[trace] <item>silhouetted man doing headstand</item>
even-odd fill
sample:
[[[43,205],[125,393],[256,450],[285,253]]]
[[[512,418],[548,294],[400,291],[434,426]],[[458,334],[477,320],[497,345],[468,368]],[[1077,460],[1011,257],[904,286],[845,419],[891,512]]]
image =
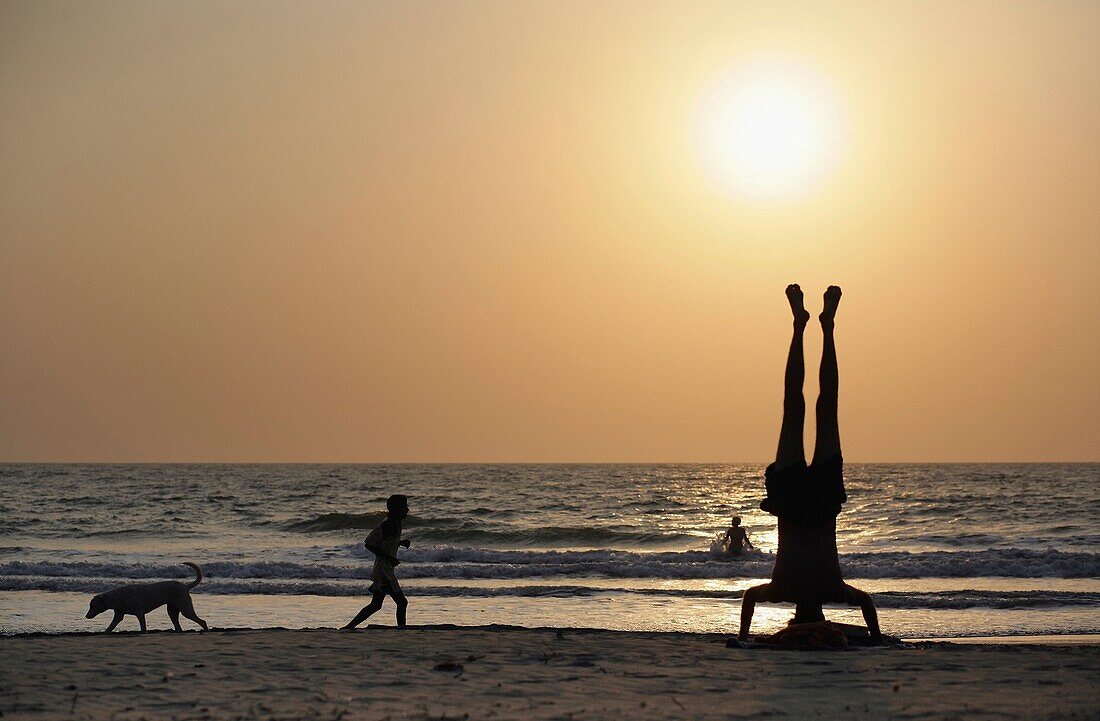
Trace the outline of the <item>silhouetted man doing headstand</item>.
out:
[[[771,582],[748,589],[743,597],[739,638],[747,641],[756,602],[787,602],[797,604],[793,624],[823,621],[822,603],[843,603],[860,607],[874,643],[881,641],[876,612],[871,596],[843,582],[836,544],[836,517],[847,498],[844,487],[837,412],[838,396],[838,371],[833,334],[834,318],[841,296],[841,288],[831,285],[824,294],[824,311],[819,315],[824,336],[820,375],[820,392],[816,407],[817,419],[816,440],[812,464],[806,465],[803,441],[805,406],[802,389],[804,377],[803,334],[809,318],[799,285],[791,285],[785,290],[794,316],[794,330],[786,366],[783,419],[776,460],[765,472],[767,497],[760,508],[778,517],[778,548]]]

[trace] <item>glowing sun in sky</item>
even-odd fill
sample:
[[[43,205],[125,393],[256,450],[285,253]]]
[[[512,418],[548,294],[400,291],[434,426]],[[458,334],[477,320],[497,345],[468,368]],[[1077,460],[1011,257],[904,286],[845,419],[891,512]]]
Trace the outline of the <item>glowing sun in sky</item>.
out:
[[[723,188],[744,197],[756,199],[783,199],[802,195],[819,186],[835,166],[843,148],[842,121],[838,98],[826,79],[806,68],[775,62],[755,62],[742,64],[719,76],[706,88],[698,108],[694,130],[696,149],[705,168]]]

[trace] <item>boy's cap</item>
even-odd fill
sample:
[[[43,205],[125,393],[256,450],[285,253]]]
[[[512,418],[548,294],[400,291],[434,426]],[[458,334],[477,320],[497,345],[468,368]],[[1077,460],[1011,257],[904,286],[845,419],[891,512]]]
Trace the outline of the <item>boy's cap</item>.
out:
[[[408,507],[407,495],[395,494],[388,497],[386,504],[387,510],[392,512],[400,509],[404,509]]]

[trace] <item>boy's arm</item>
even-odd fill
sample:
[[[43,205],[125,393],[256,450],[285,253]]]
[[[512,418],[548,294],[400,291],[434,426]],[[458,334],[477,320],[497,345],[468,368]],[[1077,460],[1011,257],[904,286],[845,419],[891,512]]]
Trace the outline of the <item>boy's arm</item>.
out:
[[[377,556],[385,559],[395,566],[400,563],[399,559],[388,553],[382,548],[381,543],[383,539],[398,532],[392,527],[387,527],[387,523],[385,522],[373,531],[366,539],[364,544],[366,548]]]
[[[368,537],[364,544],[366,548],[377,556],[381,557],[388,561],[395,566],[400,563],[399,559],[387,553],[369,537]]]

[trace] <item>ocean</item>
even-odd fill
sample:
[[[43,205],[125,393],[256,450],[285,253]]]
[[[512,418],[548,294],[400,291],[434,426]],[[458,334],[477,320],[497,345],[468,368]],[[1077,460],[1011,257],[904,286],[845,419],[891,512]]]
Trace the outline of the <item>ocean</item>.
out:
[[[410,602],[409,623],[735,632],[742,591],[770,577],[776,541],[776,519],[760,511],[763,464],[631,465],[45,465],[0,465],[0,633],[92,631],[104,629],[110,618],[84,619],[89,596],[127,582],[192,577],[182,560],[201,564],[206,577],[193,593],[196,610],[213,628],[341,626],[367,601],[372,557],[361,543],[381,519],[385,498],[394,492],[409,495],[411,511],[403,532],[411,542],[397,571]],[[849,500],[838,520],[838,542],[845,578],[874,595],[884,632],[908,638],[1100,634],[1100,464],[847,464],[845,471]],[[731,559],[714,550],[714,540],[738,514],[758,550]],[[758,606],[753,631],[775,630],[792,615],[790,606]],[[856,609],[828,608],[829,618],[858,623]],[[394,624],[392,601],[370,623]],[[150,628],[171,628],[166,613],[150,614]],[[131,617],[120,628],[138,627]]]

